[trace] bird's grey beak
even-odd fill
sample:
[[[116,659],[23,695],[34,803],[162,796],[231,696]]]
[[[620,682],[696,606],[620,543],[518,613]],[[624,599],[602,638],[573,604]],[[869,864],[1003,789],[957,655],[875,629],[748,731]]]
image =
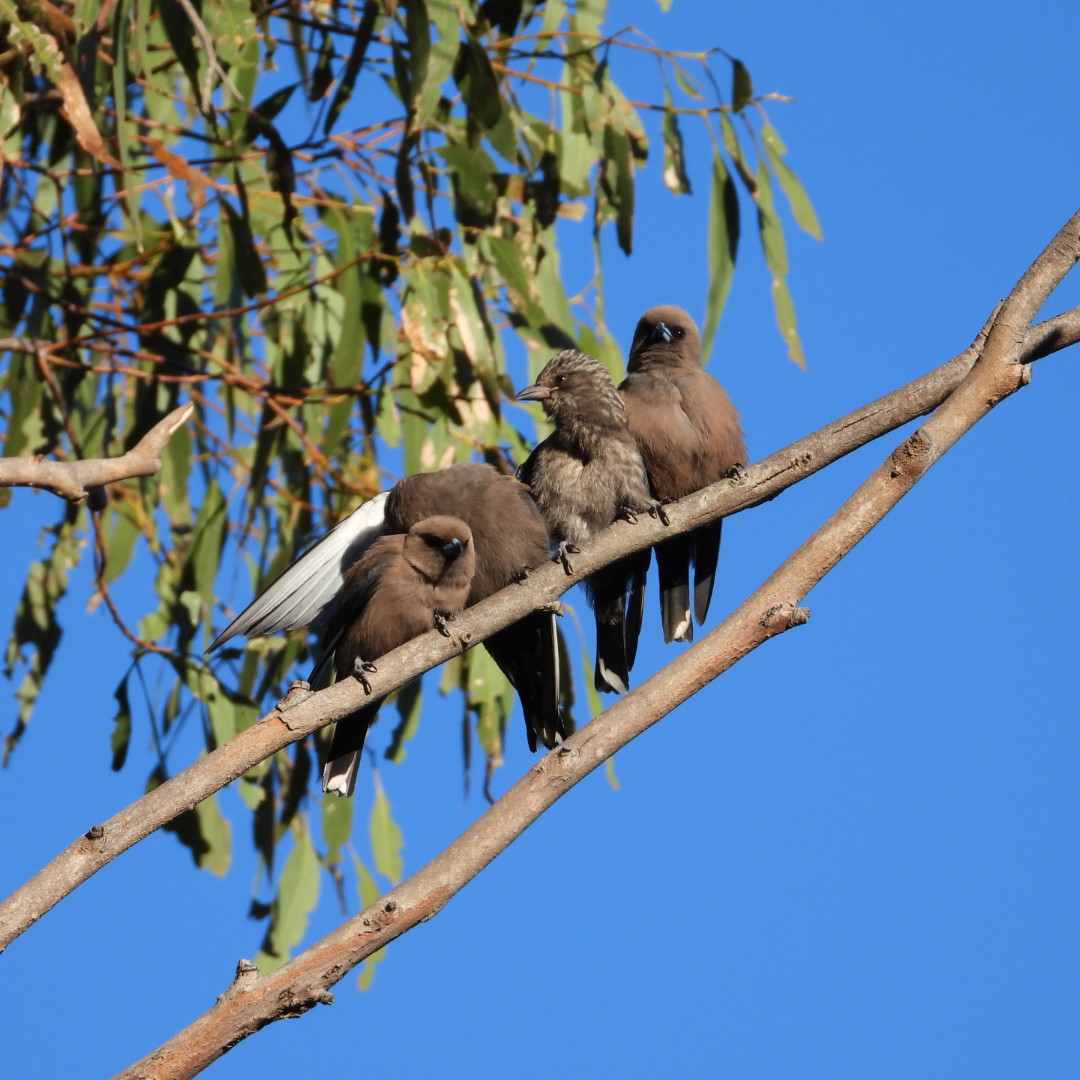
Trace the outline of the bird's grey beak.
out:
[[[664,322],[661,321],[656,323],[650,332],[647,339],[647,344],[670,343],[674,338],[672,331]]]
[[[552,392],[549,387],[539,384],[533,384],[522,389],[515,397],[515,401],[543,401],[551,397]]]
[[[443,545],[442,549],[445,556],[449,559],[455,558],[461,554],[464,549],[464,543],[460,539],[455,537]]]

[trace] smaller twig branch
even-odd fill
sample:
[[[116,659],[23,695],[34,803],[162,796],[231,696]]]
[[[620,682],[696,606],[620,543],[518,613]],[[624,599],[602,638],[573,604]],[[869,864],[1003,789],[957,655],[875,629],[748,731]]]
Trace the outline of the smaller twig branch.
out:
[[[162,451],[175,432],[190,416],[194,407],[190,402],[174,410],[149,430],[131,450],[116,458],[88,459],[65,462],[48,460],[41,457],[0,458],[0,487],[23,486],[47,490],[76,504],[85,500],[93,490],[120,480],[153,475],[160,471]]]
[[[179,0],[181,6],[185,12],[207,56],[208,66],[201,90],[202,101],[208,105],[212,88],[212,74],[216,73],[222,84],[237,101],[243,103],[243,98],[218,60],[211,35],[190,0]]]

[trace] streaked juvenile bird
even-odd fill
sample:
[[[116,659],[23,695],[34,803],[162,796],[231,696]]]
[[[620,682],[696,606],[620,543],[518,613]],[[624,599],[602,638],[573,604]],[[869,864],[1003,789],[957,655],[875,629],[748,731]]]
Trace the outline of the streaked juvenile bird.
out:
[[[473,580],[476,562],[472,532],[462,520],[447,516],[431,516],[417,522],[406,533],[385,535],[375,540],[345,574],[343,586],[335,597],[320,643],[324,663],[332,663],[338,679],[355,675],[370,693],[366,673],[375,670],[374,660],[435,626],[445,632],[445,622],[464,609]],[[323,790],[347,797],[353,794],[364,741],[383,699],[379,698],[337,723],[323,772]]]
[[[625,407],[606,369],[595,359],[575,350],[562,350],[549,359],[535,383],[517,394],[518,401],[538,401],[555,426],[554,431],[534,449],[517,474],[528,485],[546,521],[558,556],[569,569],[568,557],[618,518],[633,521],[638,512],[655,512],[657,504],[651,496],[642,457],[626,424]],[[601,691],[626,692],[640,627],[640,609],[628,610],[628,599],[636,579],[643,577],[648,560],[648,552],[629,557],[592,575],[585,584],[596,618],[595,686]]]
[[[518,580],[549,559],[549,537],[544,521],[526,486],[486,464],[464,463],[435,472],[412,475],[355,509],[250,603],[211,644],[210,651],[235,635],[258,636],[305,626],[324,627],[332,616],[349,569],[383,533],[407,533],[415,524],[430,516],[449,515],[462,519],[472,532],[476,566],[467,606]],[[559,662],[553,614],[534,613],[490,638],[484,643],[517,691],[522,704],[530,748],[535,750],[538,740],[550,749],[565,732],[559,709]]]
[[[721,385],[703,369],[700,338],[693,318],[677,306],[657,306],[646,312],[637,324],[629,356],[628,375],[619,388],[626,407],[628,425],[640,448],[653,494],[662,502],[674,501],[719,480],[748,461],[737,412]],[[690,566],[694,567],[693,612],[699,624],[705,621],[713,589],[722,529],[722,519],[656,546],[662,621],[665,641],[693,639],[690,593]]]

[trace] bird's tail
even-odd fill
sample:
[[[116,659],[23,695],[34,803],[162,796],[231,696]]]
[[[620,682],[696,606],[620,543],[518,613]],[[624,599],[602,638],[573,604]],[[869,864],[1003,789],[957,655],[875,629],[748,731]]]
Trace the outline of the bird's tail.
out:
[[[322,780],[324,792],[336,794],[342,797],[351,797],[355,791],[356,781],[367,731],[374,720],[382,700],[364,707],[356,713],[337,722],[329,751],[323,769]]]
[[[693,625],[691,617],[689,579],[690,575],[691,541],[690,537],[680,536],[657,546],[656,551],[662,623],[665,641],[693,641]]]
[[[560,666],[554,614],[537,612],[487,639],[485,646],[492,657],[514,687],[521,702],[530,750],[535,752],[539,743],[551,750],[566,733],[560,709]]]
[[[693,531],[691,535],[693,547],[694,579],[694,612],[699,625],[703,625],[706,618],[713,590],[722,534],[723,518]]]
[[[604,692],[626,693],[629,687],[629,675],[631,664],[631,653],[636,654],[637,633],[640,629],[640,621],[636,615],[632,618],[635,629],[632,648],[628,646],[627,599],[633,592],[632,583],[637,580],[640,557],[632,556],[596,573],[588,580],[587,590],[595,612],[596,630],[596,655],[594,681],[597,690]]]

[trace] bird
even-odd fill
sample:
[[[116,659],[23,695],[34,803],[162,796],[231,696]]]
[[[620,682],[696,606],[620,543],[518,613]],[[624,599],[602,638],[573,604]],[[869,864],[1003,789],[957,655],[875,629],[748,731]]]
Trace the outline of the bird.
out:
[[[370,695],[371,687],[366,675],[376,670],[374,660],[433,627],[448,634],[446,623],[465,608],[476,566],[475,548],[470,528],[456,516],[428,516],[412,525],[407,532],[384,535],[375,540],[350,567],[326,617],[320,642],[321,664],[332,665],[339,680],[355,675]],[[345,797],[352,796],[366,734],[384,699],[379,698],[337,723],[323,769],[323,791]]]
[[[555,428],[532,452],[517,472],[529,487],[549,528],[555,554],[569,574],[572,570],[568,558],[618,518],[632,523],[640,512],[656,513],[658,504],[651,494],[642,456],[626,424],[625,407],[607,370],[595,359],[575,349],[564,349],[552,355],[535,382],[515,395],[518,401],[539,402]],[[598,691],[626,693],[641,623],[640,609],[628,609],[627,602],[638,578],[643,579],[648,559],[648,552],[632,555],[591,575],[585,586],[595,614],[597,639],[594,682]]]
[[[386,505],[386,525],[396,531],[407,529],[413,522],[447,507],[469,523],[476,541],[477,563],[468,605],[474,604],[514,582],[524,581],[528,573],[549,559],[549,537],[546,523],[526,484],[484,463],[462,463],[435,472],[419,473],[402,479],[392,490]],[[535,752],[539,743],[552,750],[569,732],[560,710],[560,666],[554,614],[537,611],[485,640],[485,647],[517,692],[522,705],[529,748]]]
[[[653,495],[663,503],[674,501],[729,475],[746,464],[748,458],[738,414],[722,386],[703,368],[700,337],[694,319],[681,307],[666,305],[650,308],[637,323],[628,359],[628,374],[618,389],[625,404],[628,426],[642,454]],[[692,641],[693,635],[690,589],[690,566],[694,568],[693,615],[703,625],[711,600],[721,539],[723,518],[655,546],[664,641]]]
[[[549,534],[543,518],[525,485],[483,463],[459,463],[437,471],[411,475],[357,507],[268,586],[221,632],[207,650],[211,652],[235,635],[260,636],[304,626],[323,627],[331,616],[349,569],[383,533],[403,534],[423,518],[452,514],[465,522],[472,532],[476,567],[466,607],[519,580],[549,559]],[[484,644],[517,692],[522,704],[530,750],[536,750],[538,742],[551,749],[569,732],[560,708],[560,667],[554,614],[537,611],[488,639]]]

